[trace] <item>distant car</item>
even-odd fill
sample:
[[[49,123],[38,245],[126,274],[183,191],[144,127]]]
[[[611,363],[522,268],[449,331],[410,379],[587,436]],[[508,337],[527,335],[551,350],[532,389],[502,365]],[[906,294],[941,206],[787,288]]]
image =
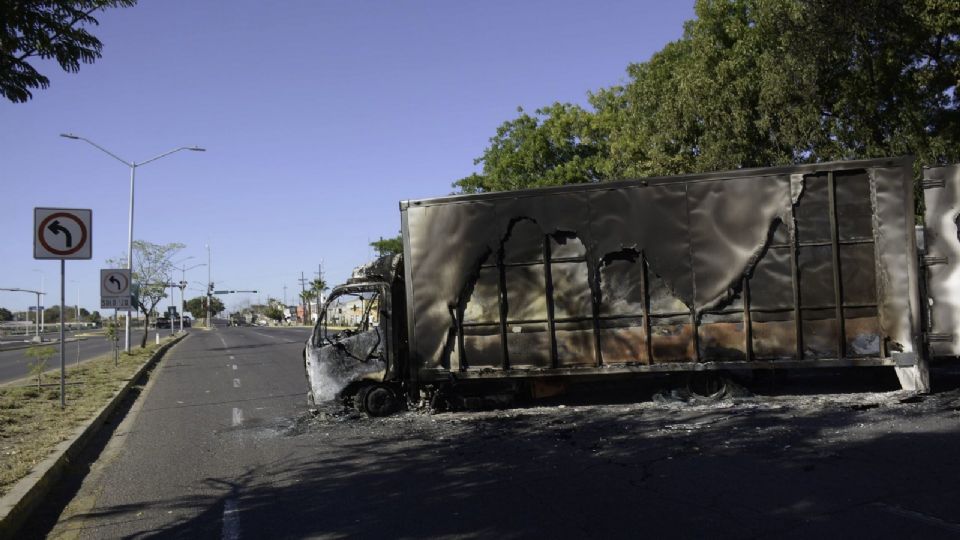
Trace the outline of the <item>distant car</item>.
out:
[[[169,328],[171,327],[171,323],[170,318],[166,317],[159,317],[156,321],[156,328]]]
[[[187,316],[183,316],[182,321],[183,327],[191,327],[191,318]]]

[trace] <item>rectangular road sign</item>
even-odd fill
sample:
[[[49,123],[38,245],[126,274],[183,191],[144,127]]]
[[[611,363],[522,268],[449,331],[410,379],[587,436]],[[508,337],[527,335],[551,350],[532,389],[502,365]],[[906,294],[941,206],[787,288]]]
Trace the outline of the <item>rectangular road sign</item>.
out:
[[[130,297],[122,297],[101,298],[101,309],[115,309],[123,311],[129,311],[133,309]]]
[[[133,305],[132,298],[131,274],[129,269],[101,269],[100,274],[100,283],[101,309],[131,310]]]
[[[92,210],[88,209],[34,208],[34,259],[79,259],[84,260],[92,258]]]

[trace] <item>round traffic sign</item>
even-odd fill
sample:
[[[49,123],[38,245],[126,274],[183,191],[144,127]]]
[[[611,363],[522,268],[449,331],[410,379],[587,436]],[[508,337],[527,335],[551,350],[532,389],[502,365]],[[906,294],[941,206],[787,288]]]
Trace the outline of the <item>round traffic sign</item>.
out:
[[[76,253],[83,249],[88,239],[88,233],[87,228],[82,219],[75,215],[67,212],[57,212],[51,214],[41,221],[37,231],[37,237],[42,247],[54,255],[67,256]],[[57,236],[63,235],[66,249],[61,249],[51,246],[46,237],[47,233]],[[74,239],[69,229],[60,223],[60,218],[75,224],[80,234],[78,239]]]
[[[119,271],[105,274],[102,284],[102,289],[110,292],[114,294],[122,294],[128,289],[129,285],[126,273]]]

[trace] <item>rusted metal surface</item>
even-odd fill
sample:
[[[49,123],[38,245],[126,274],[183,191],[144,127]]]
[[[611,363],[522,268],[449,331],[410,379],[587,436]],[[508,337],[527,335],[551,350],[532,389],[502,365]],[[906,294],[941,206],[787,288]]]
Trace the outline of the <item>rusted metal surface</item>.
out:
[[[940,356],[960,356],[960,285],[960,231],[957,226],[960,215],[960,165],[925,169],[923,182],[926,211],[924,231],[926,250],[923,258],[926,276],[926,291],[930,299],[927,326],[931,353]]]
[[[798,364],[890,364],[889,352],[914,353],[919,326],[910,159],[846,162],[466,196],[401,203],[406,251],[408,316],[411,364],[422,378],[447,373],[506,376],[524,371],[542,373],[611,372],[611,368],[668,370],[720,365],[767,365],[791,360]]]

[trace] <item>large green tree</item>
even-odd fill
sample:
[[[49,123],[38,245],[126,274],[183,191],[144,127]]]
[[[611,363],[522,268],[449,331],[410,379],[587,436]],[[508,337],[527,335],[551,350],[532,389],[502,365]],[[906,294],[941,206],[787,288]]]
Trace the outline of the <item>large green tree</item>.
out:
[[[667,45],[645,62],[629,65],[627,82],[589,94],[590,110],[557,104],[503,123],[478,161],[483,170],[453,184],[466,192],[502,190],[554,184],[832,160],[914,154],[920,163],[938,164],[960,160],[960,109],[956,88],[960,75],[960,3],[947,0],[852,0],[845,2],[822,0],[699,0],[695,5],[696,19],[686,22],[683,38]]]
[[[78,73],[81,63],[89,64],[100,58],[103,45],[98,39],[87,31],[86,27],[99,25],[98,20],[93,15],[96,11],[108,8],[134,6],[137,0],[4,0],[0,5],[0,95],[14,102],[25,102],[32,98],[31,89],[44,89],[50,86],[49,79],[37,71],[29,61],[32,57],[56,61],[64,71]]]
[[[603,151],[602,134],[598,133],[593,116],[581,107],[569,104],[556,103],[537,110],[531,115],[518,108],[519,117],[501,124],[490,141],[490,145],[474,163],[482,166],[482,171],[459,180],[453,184],[465,192],[481,192],[511,190],[532,187],[599,181],[597,165]]]
[[[12,312],[6,308],[0,307],[0,322],[12,321],[14,318]]]
[[[205,318],[205,306],[207,301],[205,296],[201,296],[190,299],[185,302],[185,310],[191,314],[197,320]],[[224,303],[218,298],[212,295],[210,304],[211,308],[211,313],[215,314],[222,313],[225,309]]]

